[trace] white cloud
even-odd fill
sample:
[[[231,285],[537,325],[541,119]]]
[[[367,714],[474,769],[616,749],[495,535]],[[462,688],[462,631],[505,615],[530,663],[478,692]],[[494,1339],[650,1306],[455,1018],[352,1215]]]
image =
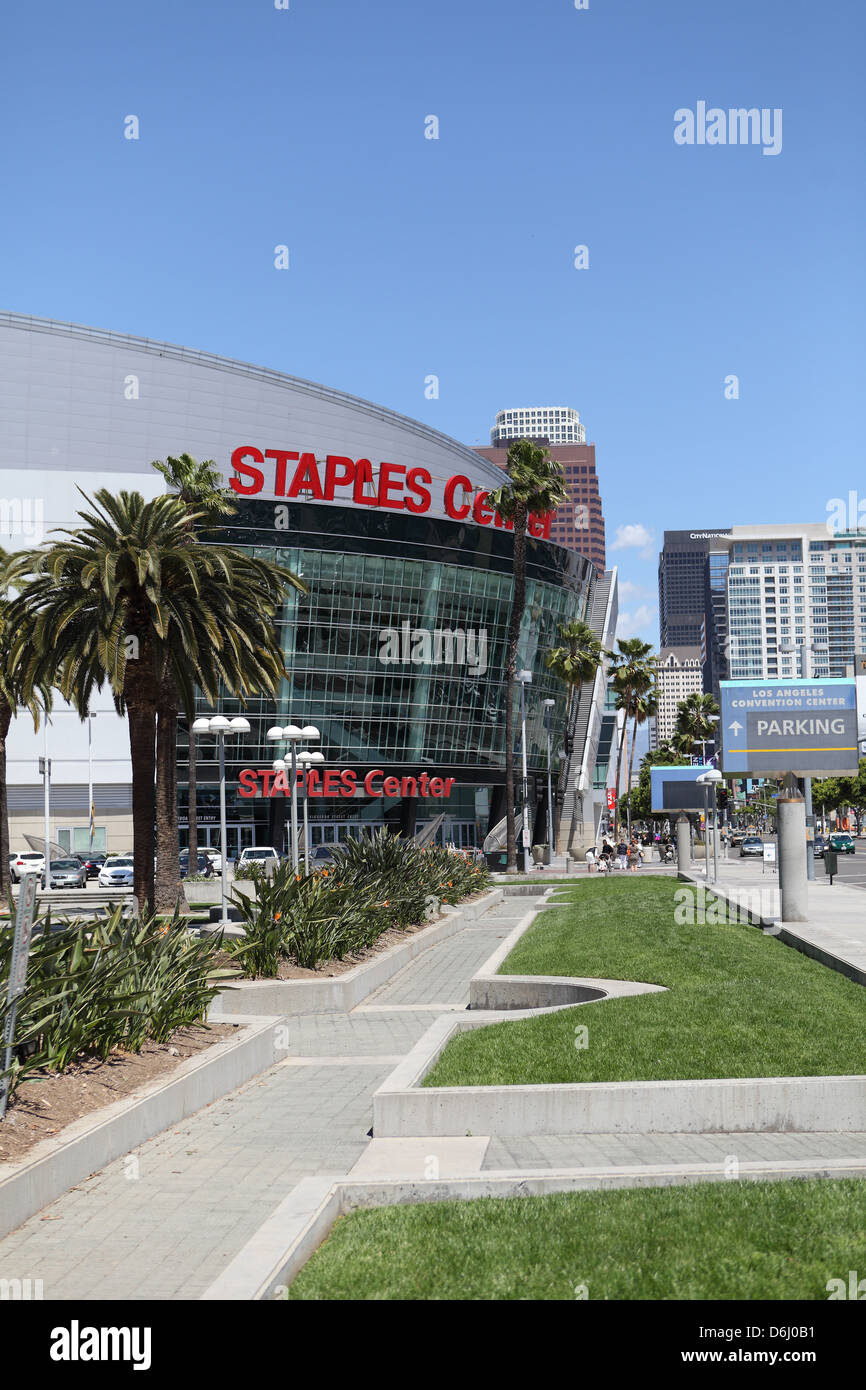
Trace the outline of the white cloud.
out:
[[[655,597],[655,591],[644,586],[627,580],[622,580],[618,582],[618,595],[621,600],[626,601],[634,599],[651,599]]]
[[[611,546],[611,550],[617,550],[631,548],[640,548],[649,549],[650,553],[654,538],[651,532],[641,524],[637,523],[617,527],[615,540]]]
[[[618,616],[616,632],[616,637],[622,639],[639,636],[642,640],[656,643],[658,639],[657,626],[657,607],[645,604],[641,604],[631,612],[621,611]]]

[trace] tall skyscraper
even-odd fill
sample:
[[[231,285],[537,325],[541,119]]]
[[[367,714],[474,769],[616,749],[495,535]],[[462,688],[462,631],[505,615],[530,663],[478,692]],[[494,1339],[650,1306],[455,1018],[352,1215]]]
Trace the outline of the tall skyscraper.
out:
[[[659,608],[661,649],[699,648],[701,653],[703,690],[718,696],[719,681],[726,678],[727,599],[726,582],[730,528],[721,530],[665,531],[662,551],[659,556]]]
[[[500,410],[491,434],[492,446],[476,449],[483,457],[506,468],[508,445],[516,439],[525,438],[548,448],[551,457],[561,464],[569,493],[568,501],[555,513],[551,526],[551,539],[573,551],[589,558],[601,572],[606,569],[605,528],[595,460],[595,445],[585,443],[585,431],[576,411],[566,408]]]

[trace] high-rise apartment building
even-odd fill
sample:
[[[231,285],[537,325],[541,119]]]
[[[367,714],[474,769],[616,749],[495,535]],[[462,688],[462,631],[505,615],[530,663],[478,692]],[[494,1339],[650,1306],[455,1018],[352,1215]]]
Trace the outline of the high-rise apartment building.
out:
[[[866,650],[866,532],[829,532],[826,523],[733,527],[727,578],[730,669],[731,679],[795,679],[799,676],[845,677],[859,652]]]
[[[551,526],[551,539],[570,550],[587,557],[602,572],[606,566],[605,529],[595,459],[595,444],[586,444],[584,427],[579,421],[577,412],[563,408],[502,411],[496,415],[497,424],[491,432],[492,447],[476,449],[482,456],[504,468],[507,464],[507,446],[516,439],[527,438],[548,448],[550,456],[561,465],[569,494],[568,501],[556,511]]]

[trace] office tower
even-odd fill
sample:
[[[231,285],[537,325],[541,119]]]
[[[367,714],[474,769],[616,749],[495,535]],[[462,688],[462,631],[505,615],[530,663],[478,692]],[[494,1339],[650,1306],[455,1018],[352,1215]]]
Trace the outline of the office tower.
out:
[[[514,439],[527,438],[547,448],[551,457],[561,465],[569,494],[568,501],[556,511],[551,526],[551,539],[570,550],[587,557],[602,572],[606,566],[605,529],[595,459],[595,445],[585,443],[585,431],[575,411],[563,408],[501,411],[496,416],[497,424],[491,432],[492,446],[476,449],[482,456],[504,468],[507,463],[507,447]]]
[[[726,612],[726,581],[730,530],[665,531],[658,572],[659,586],[660,647],[664,649],[699,648],[701,652],[703,690],[718,697],[720,680],[727,677],[726,652],[727,625]]]

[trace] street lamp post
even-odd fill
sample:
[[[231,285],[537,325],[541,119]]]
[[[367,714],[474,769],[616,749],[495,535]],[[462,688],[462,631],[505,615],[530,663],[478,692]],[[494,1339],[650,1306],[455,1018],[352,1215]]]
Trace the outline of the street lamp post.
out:
[[[303,778],[303,837],[305,870],[306,874],[310,875],[310,841],[308,817],[308,798],[307,777],[311,766],[325,762],[322,752],[302,750],[298,755],[298,761],[301,765]]]
[[[523,808],[522,824],[524,872],[528,874],[530,870],[530,853],[529,842],[530,838],[528,796],[527,745],[526,734],[526,714],[525,687],[532,682],[532,672],[527,670],[522,670],[516,673],[516,678],[520,685],[521,695],[521,721]]]
[[[709,880],[709,837],[710,833],[709,810],[709,790],[712,786],[713,796],[713,823],[712,834],[713,856],[713,882],[718,880],[718,818],[716,789],[723,780],[723,775],[716,768],[700,775],[696,780],[697,784],[703,788],[705,808],[705,836],[704,840],[705,860],[705,879]]]
[[[552,800],[551,742],[551,729],[552,711],[555,705],[555,699],[548,698],[543,701],[545,716],[547,743],[547,806],[549,863],[552,863],[554,851],[553,839],[554,831]]]
[[[225,926],[228,922],[227,861],[228,856],[227,835],[225,759],[225,737],[229,735],[249,733],[251,728],[249,721],[242,717],[228,718],[222,715],[197,717],[192,726],[193,732],[215,734],[217,738],[219,763],[220,803],[221,865],[221,886],[222,920],[221,925]],[[198,865],[190,865],[190,870],[194,872]]]
[[[291,781],[290,794],[291,816],[291,849],[293,870],[297,873],[299,866],[298,841],[297,787],[298,742],[316,740],[321,737],[319,729],[311,725],[301,727],[292,723],[284,727],[274,725],[266,733],[267,740],[273,743],[288,741],[290,745],[291,757]]]
[[[798,653],[799,674],[802,680],[809,678],[809,673],[806,652],[814,653],[828,650],[828,644],[820,643],[787,643],[779,648],[780,652],[788,654]],[[812,777],[803,777],[806,827],[811,827],[814,835],[814,820],[812,800]],[[807,880],[814,881],[815,876],[814,855],[814,844],[807,843]]]

